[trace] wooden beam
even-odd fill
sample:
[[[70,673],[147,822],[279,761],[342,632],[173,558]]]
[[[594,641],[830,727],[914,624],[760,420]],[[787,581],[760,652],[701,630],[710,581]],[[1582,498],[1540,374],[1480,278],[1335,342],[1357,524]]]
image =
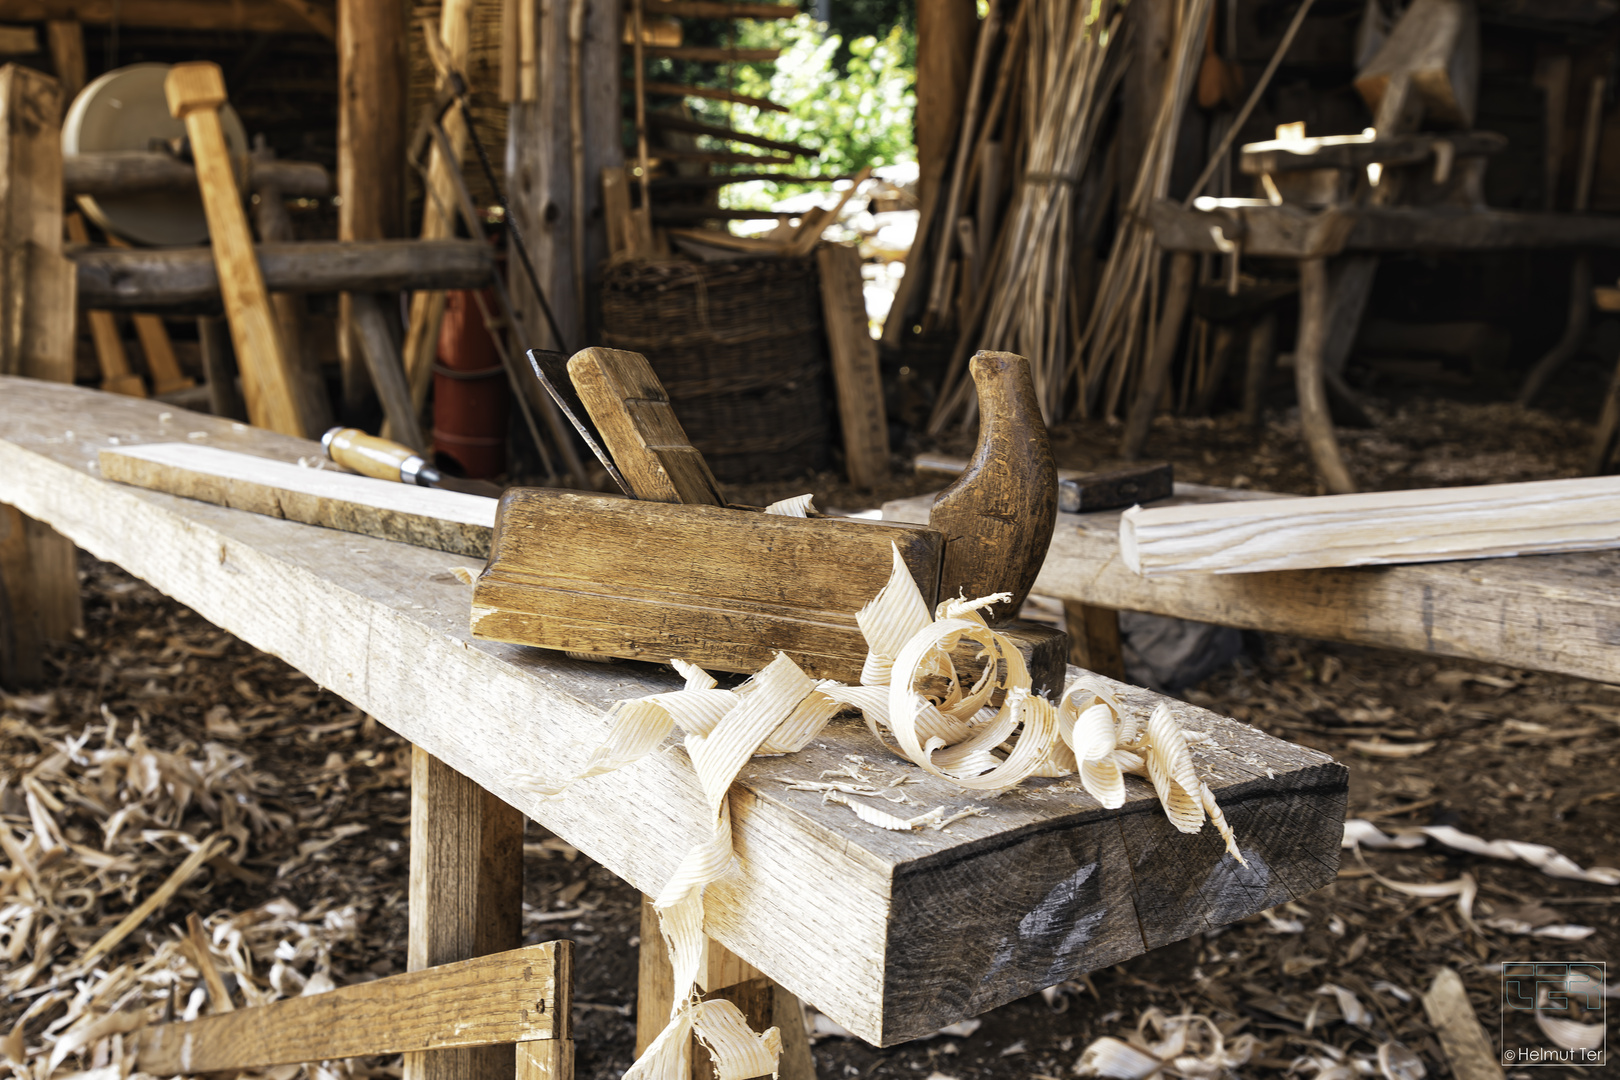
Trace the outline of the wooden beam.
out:
[[[61,165],[66,195],[117,195],[150,191],[190,192],[196,190],[196,172],[193,166],[165,154],[136,151],[110,151],[65,156]],[[250,158],[245,187],[254,193],[270,188],[278,189],[283,197],[321,197],[331,194],[331,176],[317,163]]]
[[[788,785],[849,764],[845,754],[886,761],[860,719],[836,720],[804,752],[748,762],[731,797],[736,848],[744,857],[705,893],[707,934],[868,1042],[891,1046],[1048,985],[1307,894],[1336,875],[1347,774],[1325,754],[1298,748],[1195,706],[1176,703],[1177,720],[1214,738],[1199,750],[1199,765],[1247,852],[1248,870],[1234,864],[1211,829],[1190,837],[1170,826],[1150,785],[1132,778],[1124,807],[1105,813],[1071,781],[1031,786],[982,801],[933,776],[905,789],[918,806],[985,809],[945,830],[897,834],[870,828],[848,810]],[[708,835],[699,789],[683,754],[656,752],[630,770],[592,778],[558,800],[542,798],[532,784],[573,775],[609,727],[608,709],[620,700],[679,688],[677,676],[649,666],[588,664],[470,638],[467,588],[450,573],[468,558],[281,521],[110,483],[90,470],[97,451],[114,434],[129,444],[173,438],[172,407],[41,382],[0,378],[0,499],[32,514],[260,649],[271,652],[561,837],[643,892],[663,887],[690,845]],[[185,427],[210,445],[292,460],[320,453],[318,444],[189,414]],[[1139,688],[1117,687],[1131,710],[1151,710],[1163,698]],[[1071,933],[1082,919],[1091,936]]]
[[[290,8],[281,0],[235,0],[231,3],[220,3],[216,0],[4,0],[0,5],[0,18],[19,22],[72,21],[93,25],[118,24],[122,26],[207,31],[246,31],[270,34],[310,35],[316,32],[305,18]]]
[[[417,241],[395,240],[351,243],[323,241],[257,245],[254,250],[267,290],[287,293],[384,292],[426,288],[482,288],[490,283],[496,266],[490,245],[464,240]],[[203,307],[218,310],[221,295],[218,271],[209,248],[191,248],[118,250],[82,248],[68,252],[76,278],[79,300],[87,307],[130,310]]]
[[[194,444],[165,442],[146,446],[105,448],[99,466],[109,480],[265,515],[480,558],[487,556],[497,500],[457,492],[382,481],[330,469],[309,469],[283,462]]]
[[[50,76],[15,65],[0,67],[0,231],[0,375],[18,375],[67,383],[73,380],[76,325],[73,265],[62,257],[64,231],[59,123],[63,102],[59,85]],[[44,677],[43,651],[46,641],[63,640],[82,624],[76,550],[70,541],[13,507],[0,504],[0,681],[12,686],[37,683]]]
[[[150,314],[136,313],[132,318],[151,380],[153,396],[160,396],[188,389],[195,385],[194,380],[182,374],[166,328],[159,317]],[[79,235],[71,237],[77,242],[83,242],[83,224],[77,213],[69,215],[70,235],[77,219]],[[128,243],[116,235],[108,233],[107,238],[111,247],[128,248]]]
[[[917,0],[915,12],[917,34],[915,133],[920,174],[924,179],[943,175],[960,138],[973,138],[973,131],[959,134],[980,21],[974,0]],[[930,195],[931,180],[925,179],[918,193],[920,199]],[[1013,0],[993,0],[1008,6]]]
[[[1114,679],[1124,680],[1126,676],[1123,661],[1117,611],[1072,600],[1065,600],[1066,629],[1070,645],[1069,663]]]
[[[412,747],[411,832],[408,904],[409,924],[407,969],[424,973],[445,964],[513,950],[522,942],[523,843],[524,819],[519,812],[418,747]],[[478,1048],[421,1050],[405,1053],[403,1080],[496,1080],[514,1075],[515,1061],[511,1046],[484,1046]],[[551,1011],[554,1039],[568,1039],[570,1016],[561,1008]],[[564,966],[553,981],[560,986],[572,983],[565,956],[558,955]],[[458,1021],[464,1007],[458,1003],[456,1013]]]
[[[736,142],[804,157],[818,157],[820,152],[796,143],[774,140],[737,131],[726,126],[704,123],[668,113],[652,111],[647,114],[647,120],[653,126],[667,130],[708,136],[723,141]]]
[[[869,489],[890,478],[888,424],[876,342],[871,336],[864,298],[860,255],[855,248],[840,244],[827,244],[816,252],[825,325],[830,349],[845,455],[846,470],[853,485]]]
[[[115,315],[111,311],[92,309],[85,312],[101,374],[100,386],[103,391],[137,397],[147,397],[144,382],[131,369]],[[67,213],[65,221],[69,239],[78,245],[90,242],[82,215],[75,211]]]
[[[643,53],[650,58],[663,58],[720,63],[751,63],[774,62],[783,51],[778,48],[739,48],[700,46],[646,46]]]
[[[86,82],[86,60],[82,24],[76,19],[47,21],[46,34],[53,67],[60,85],[64,102],[70,103]]]
[[[194,1020],[143,1028],[134,1039],[140,1070],[158,1076],[187,1075],[363,1056],[551,1040],[568,1031],[571,1001],[572,941],[553,941],[420,970]]]
[[[183,119],[192,147],[222,295],[242,379],[244,397],[251,423],[287,434],[303,434],[303,426],[292,394],[292,378],[280,332],[273,317],[224,140],[218,109],[226,102],[223,76],[217,64],[204,62],[175,65],[165,79],[165,91],[172,114]]]
[[[209,411],[213,416],[245,422],[248,416],[237,385],[236,368],[230,350],[229,333],[223,319],[217,316],[202,316],[197,319],[199,344],[209,402]]]
[[[684,97],[695,97],[732,102],[774,112],[787,113],[788,109],[764,98],[754,97],[716,88],[688,86],[680,84],[648,81],[645,85],[645,93]]]
[[[756,3],[728,0],[649,0],[645,8],[647,15],[715,19],[791,19],[800,14],[801,8],[791,4]]]
[[[373,241],[404,236],[408,80],[407,71],[406,6],[396,0],[339,0],[337,40],[339,59],[337,182],[339,200],[338,235],[339,241]],[[339,344],[344,412],[351,412],[363,405],[371,390],[347,295],[339,303]]]
[[[336,23],[330,10],[308,0],[280,0],[278,1],[298,15],[308,26],[312,30],[331,41],[336,41],[337,37]]]
[[[1507,148],[1507,139],[1496,132],[1465,132],[1403,134],[1374,138],[1361,135],[1319,137],[1304,140],[1266,141],[1243,145],[1239,160],[1241,172],[1250,175],[1330,168],[1361,170],[1374,163],[1390,166],[1419,164],[1434,157],[1439,143],[1446,143],[1457,158],[1499,153]]]
[[[270,300],[282,338],[290,371],[294,401],[306,437],[317,438],[334,425],[334,417],[319,358],[305,338],[305,300],[300,294],[272,291]],[[291,243],[296,241],[296,234],[285,201],[287,192],[280,184],[281,177],[292,170],[279,169],[272,150],[262,146],[249,157],[251,178],[258,183],[259,195],[253,205],[255,228],[262,243]],[[323,168],[320,179],[327,181]]]

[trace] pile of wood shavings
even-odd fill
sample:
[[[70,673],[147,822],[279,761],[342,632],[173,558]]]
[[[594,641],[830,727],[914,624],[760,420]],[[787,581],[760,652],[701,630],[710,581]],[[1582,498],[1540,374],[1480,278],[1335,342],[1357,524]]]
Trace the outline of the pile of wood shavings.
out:
[[[163,604],[153,591],[107,568],[89,575],[86,639],[52,657],[65,668],[54,690],[0,698],[0,936],[0,1066],[17,1078],[122,1080],[131,1070],[129,1033],[140,1023],[194,1018],[222,1008],[206,988],[209,975],[237,1009],[393,972],[403,941],[405,845],[399,827],[408,822],[408,748],[274,659],[255,652],[185,610]],[[329,1065],[276,1067],[263,1075],[283,1080],[302,1074],[331,1080],[399,1073],[363,1059]],[[364,872],[343,868],[344,884],[330,889],[341,863],[367,842],[382,848]]]

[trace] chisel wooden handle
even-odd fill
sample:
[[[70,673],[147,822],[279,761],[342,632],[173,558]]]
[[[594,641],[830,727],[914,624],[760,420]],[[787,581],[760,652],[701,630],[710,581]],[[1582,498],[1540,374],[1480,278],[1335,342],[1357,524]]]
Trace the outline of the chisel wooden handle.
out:
[[[969,365],[977,390],[981,420],[977,450],[964,473],[937,497],[930,514],[929,526],[945,534],[946,542],[939,593],[940,600],[963,596],[970,599],[998,592],[1011,592],[1011,602],[994,607],[993,625],[1015,619],[1039,571],[1051,539],[1057,512],[1057,472],[1035,393],[1027,359],[1007,352],[978,352]]]
[[[322,443],[329,458],[335,463],[360,474],[379,479],[427,486],[439,476],[417,452],[406,446],[368,434],[359,429],[338,426],[328,430],[322,438]]]

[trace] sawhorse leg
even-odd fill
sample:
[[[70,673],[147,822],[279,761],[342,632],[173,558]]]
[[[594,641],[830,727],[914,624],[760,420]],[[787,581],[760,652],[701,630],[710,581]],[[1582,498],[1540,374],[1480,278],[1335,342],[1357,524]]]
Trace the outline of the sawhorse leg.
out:
[[[408,967],[410,971],[515,948],[522,945],[523,815],[418,747],[412,747]],[[405,1053],[403,1080],[511,1080],[520,1061],[524,1066],[519,1080],[566,1080],[572,1074],[572,1041],[554,1040],[515,1047],[511,1045]]]
[[[1125,680],[1117,610],[1094,606],[1073,600],[1065,600],[1064,605],[1067,631],[1070,645],[1069,662],[1090,671],[1121,681]]]
[[[43,646],[48,641],[66,640],[82,623],[76,552],[73,543],[42,523],[26,516],[10,505],[0,504],[0,683],[13,689],[38,684],[44,679]]]
[[[815,1080],[816,1071],[797,998],[711,938],[700,984],[706,999],[724,997],[737,1005],[757,1032],[774,1025],[781,1029],[783,1048],[780,1064],[780,1080]],[[636,1054],[640,1056],[667,1024],[673,1002],[673,972],[650,898],[643,897],[640,936],[640,954],[637,1007]],[[694,1037],[689,1046],[692,1080],[714,1080],[715,1073],[708,1054]]]

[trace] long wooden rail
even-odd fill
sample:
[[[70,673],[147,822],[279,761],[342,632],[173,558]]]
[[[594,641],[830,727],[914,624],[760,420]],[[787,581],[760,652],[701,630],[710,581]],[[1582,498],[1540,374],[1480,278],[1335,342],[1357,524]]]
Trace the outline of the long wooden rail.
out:
[[[732,793],[737,868],[706,892],[706,931],[715,940],[865,1040],[891,1045],[1068,978],[1306,894],[1336,876],[1348,772],[1330,759],[1199,708],[1176,704],[1183,723],[1214,736],[1193,753],[1241,840],[1248,868],[1226,856],[1213,830],[1187,837],[1170,826],[1147,784],[1132,780],[1126,806],[1105,811],[1072,779],[1031,781],[1005,796],[979,799],[892,758],[876,745],[860,720],[838,720],[801,754],[751,761]],[[291,663],[497,798],[553,830],[644,893],[657,893],[689,846],[706,835],[703,801],[686,757],[672,745],[631,768],[581,783],[556,801],[537,797],[535,784],[575,772],[606,730],[611,703],[681,685],[668,669],[640,664],[601,665],[469,638],[469,589],[451,572],[468,558],[305,525],[111,483],[95,473],[97,451],[107,445],[182,440],[290,460],[320,453],[316,445],[142,400],[17,378],[0,378],[0,500],[52,526],[95,555],[111,560],[248,642]],[[904,790],[918,808],[983,809],[945,831],[885,832],[789,783],[848,766],[857,754],[885,777],[917,776]],[[1123,698],[1144,709],[1161,700],[1149,691],[1121,686]]]
[[[1248,629],[1480,660],[1610,682],[1620,667],[1620,598],[1612,584],[1620,575],[1620,551],[1338,569],[1238,574],[1185,573],[1143,579],[1128,568],[1119,555],[1119,510],[1084,514],[1060,514],[1049,553],[1033,592],[1095,607],[1146,612]],[[1176,502],[1206,502],[1271,497],[1263,493],[1177,483]],[[885,518],[926,522],[931,495],[885,504]]]

